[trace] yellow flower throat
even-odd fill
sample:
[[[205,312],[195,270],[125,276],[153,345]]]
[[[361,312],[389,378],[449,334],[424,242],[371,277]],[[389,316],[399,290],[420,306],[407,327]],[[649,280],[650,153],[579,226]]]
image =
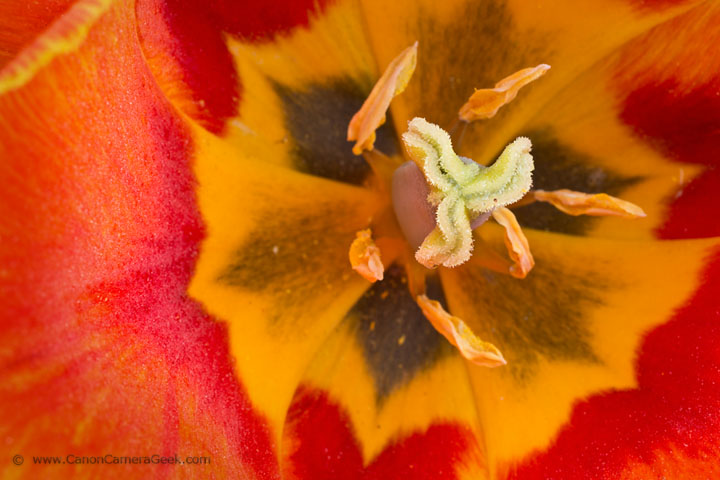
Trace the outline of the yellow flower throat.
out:
[[[505,240],[510,262],[497,255],[483,255],[486,267],[523,279],[535,265],[528,243],[510,207],[544,200],[569,215],[612,215],[634,218],[645,216],[643,210],[628,202],[603,194],[592,195],[566,190],[548,192],[540,190],[531,191],[533,164],[530,139],[521,136],[509,144],[491,166],[485,167],[454,152],[450,135],[438,126],[418,117],[411,120],[402,138],[408,161],[403,163],[385,155],[374,148],[375,130],[385,122],[387,111],[393,98],[404,91],[416,67],[418,42],[399,54],[390,64],[348,126],[348,141],[354,141],[353,154],[363,155],[375,173],[375,187],[392,205],[392,212],[385,212],[374,219],[370,228],[360,231],[350,247],[349,256],[352,268],[370,282],[383,280],[384,262],[397,261],[405,266],[408,275],[410,292],[429,321],[466,358],[476,364],[492,367],[504,365],[506,360],[495,346],[479,339],[462,320],[446,312],[440,303],[425,296],[425,276],[437,266],[456,267],[468,261],[473,251],[473,231],[491,217],[505,229]],[[502,106],[515,98],[522,87],[539,78],[551,68],[547,64],[521,70],[498,82],[494,88],[476,90],[459,110],[458,122],[469,122],[492,118]]]

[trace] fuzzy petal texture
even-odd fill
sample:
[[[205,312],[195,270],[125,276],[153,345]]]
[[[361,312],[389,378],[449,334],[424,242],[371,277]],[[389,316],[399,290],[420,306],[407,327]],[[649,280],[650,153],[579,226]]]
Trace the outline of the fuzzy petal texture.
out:
[[[0,359],[3,459],[0,470],[4,478],[87,478],[210,477],[277,478],[271,435],[266,420],[254,410],[234,371],[226,325],[206,313],[186,292],[205,230],[197,207],[192,166],[196,144],[190,127],[162,94],[144,60],[136,32],[134,9],[130,2],[85,2],[76,4],[37,39],[34,57],[20,55],[0,73],[1,174],[4,184],[0,229],[2,325]],[[66,456],[106,456],[204,456],[212,458],[210,465],[73,465]],[[63,465],[35,464],[32,456],[56,456],[67,462]],[[25,455],[23,467],[8,461],[15,454]],[[7,86],[9,76],[25,80]],[[42,58],[40,63],[27,62],[28,58]],[[33,71],[17,77],[24,67]]]

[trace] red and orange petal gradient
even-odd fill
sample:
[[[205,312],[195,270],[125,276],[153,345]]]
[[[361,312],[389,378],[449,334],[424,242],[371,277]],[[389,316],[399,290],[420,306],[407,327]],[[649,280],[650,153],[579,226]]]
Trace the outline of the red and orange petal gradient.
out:
[[[77,2],[5,2],[0,8],[0,197],[0,439],[0,478],[255,478],[259,479],[510,478],[715,478],[720,450],[720,351],[717,345],[720,254],[717,214],[720,67],[710,49],[720,40],[720,11],[713,2],[677,1],[529,2],[525,0],[385,2],[375,1],[276,2],[271,6],[226,1],[84,0]],[[523,281],[485,269],[478,260],[428,277],[428,295],[502,351],[509,365],[490,370],[468,364],[427,322],[409,292],[403,269],[385,264],[384,280],[369,284],[350,269],[347,254],[356,233],[388,213],[385,197],[372,188],[372,170],[345,139],[347,125],[390,60],[414,41],[419,41],[417,72],[377,133],[375,148],[399,160],[398,135],[416,114],[447,128],[474,88],[486,88],[524,65],[553,64],[543,82],[528,86],[492,120],[468,124],[459,153],[485,163],[518,134],[532,138],[536,189],[609,193],[642,206],[648,218],[631,222],[615,218],[567,217],[538,202],[512,210],[528,238],[537,265]],[[92,465],[34,466],[33,455],[109,455],[211,456],[211,465],[114,466]],[[503,251],[504,231],[491,223],[478,230],[478,245]],[[22,467],[10,461],[17,453],[26,456]]]
[[[164,476],[238,477],[275,478],[274,446],[265,419],[252,408],[242,385],[235,376],[226,325],[211,317],[185,292],[205,229],[193,194],[196,184],[191,169],[195,147],[190,127],[164,97],[147,66],[136,35],[135,11],[131,2],[84,1],[75,4],[49,28],[50,39],[40,35],[10,63],[0,74],[1,175],[4,185],[0,210],[2,319],[0,361],[1,450],[0,473],[3,478],[106,478]],[[177,466],[163,465],[154,470],[141,466],[33,466],[32,455],[104,455],[109,453],[117,456],[169,455],[213,457],[213,464],[182,473]],[[16,453],[25,456],[25,464],[18,467],[9,461]]]

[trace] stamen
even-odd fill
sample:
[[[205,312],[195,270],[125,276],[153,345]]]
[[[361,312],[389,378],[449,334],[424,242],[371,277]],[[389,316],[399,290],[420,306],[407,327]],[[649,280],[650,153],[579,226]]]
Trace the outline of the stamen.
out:
[[[493,218],[505,229],[505,243],[510,257],[514,263],[509,269],[509,273],[513,276],[520,279],[525,278],[530,271],[534,266],[534,259],[530,251],[529,244],[514,214],[507,207],[501,207],[494,210],[492,214]]]
[[[384,267],[381,260],[380,250],[372,239],[372,234],[370,229],[366,229],[357,232],[355,240],[351,244],[349,252],[349,257],[352,268],[364,278],[372,283],[383,279],[384,275]]]
[[[516,97],[520,89],[543,75],[550,69],[550,65],[542,64],[532,68],[527,68],[519,71],[511,75],[496,83],[495,88],[489,89],[476,89],[465,104],[459,109],[459,118],[466,122],[471,122],[476,120],[492,118],[498,111],[501,107],[510,102]]]
[[[630,219],[646,217],[646,215],[642,208],[632,203],[603,193],[597,194],[590,194],[564,189],[553,191],[536,190],[529,193],[535,200],[549,203],[566,214],[576,216],[580,215],[603,216],[617,216]]]
[[[392,61],[376,84],[358,112],[354,115],[349,124],[347,134],[347,141],[357,140],[352,150],[355,155],[360,155],[365,150],[373,150],[376,137],[376,129],[386,121],[386,113],[392,99],[404,91],[415,69],[417,57],[418,41],[414,44],[403,51]]]
[[[488,367],[496,367],[507,364],[501,352],[491,343],[483,341],[475,335],[469,327],[460,318],[450,315],[439,302],[430,299],[424,294],[416,297],[416,301],[426,317],[438,332],[442,334],[452,345],[456,346],[464,357],[477,365]]]
[[[434,268],[441,264],[447,267],[460,265],[469,259],[473,244],[471,222],[496,208],[513,203],[527,193],[531,185],[531,173],[533,169],[533,162],[530,154],[531,142],[526,138],[520,137],[506,147],[502,154],[491,167],[484,167],[472,161],[460,159],[453,151],[449,135],[438,126],[416,117],[409,124],[408,130],[402,137],[409,156],[422,169],[431,188],[428,199],[431,205],[436,206],[436,226],[425,239],[416,253],[416,260],[428,268]]]

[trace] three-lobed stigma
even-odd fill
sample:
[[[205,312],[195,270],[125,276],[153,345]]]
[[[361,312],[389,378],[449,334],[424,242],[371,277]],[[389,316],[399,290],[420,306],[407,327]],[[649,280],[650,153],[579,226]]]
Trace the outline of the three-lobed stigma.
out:
[[[518,201],[529,191],[532,183],[533,160],[530,154],[531,141],[521,136],[508,145],[494,164],[487,168],[470,160],[459,157],[453,150],[449,134],[438,126],[417,117],[409,122],[408,130],[402,137],[409,157],[422,169],[431,189],[428,200],[436,209],[436,226],[418,249],[415,256],[418,262],[431,269],[440,265],[454,267],[467,261],[470,257],[473,245],[471,222],[482,214]]]

